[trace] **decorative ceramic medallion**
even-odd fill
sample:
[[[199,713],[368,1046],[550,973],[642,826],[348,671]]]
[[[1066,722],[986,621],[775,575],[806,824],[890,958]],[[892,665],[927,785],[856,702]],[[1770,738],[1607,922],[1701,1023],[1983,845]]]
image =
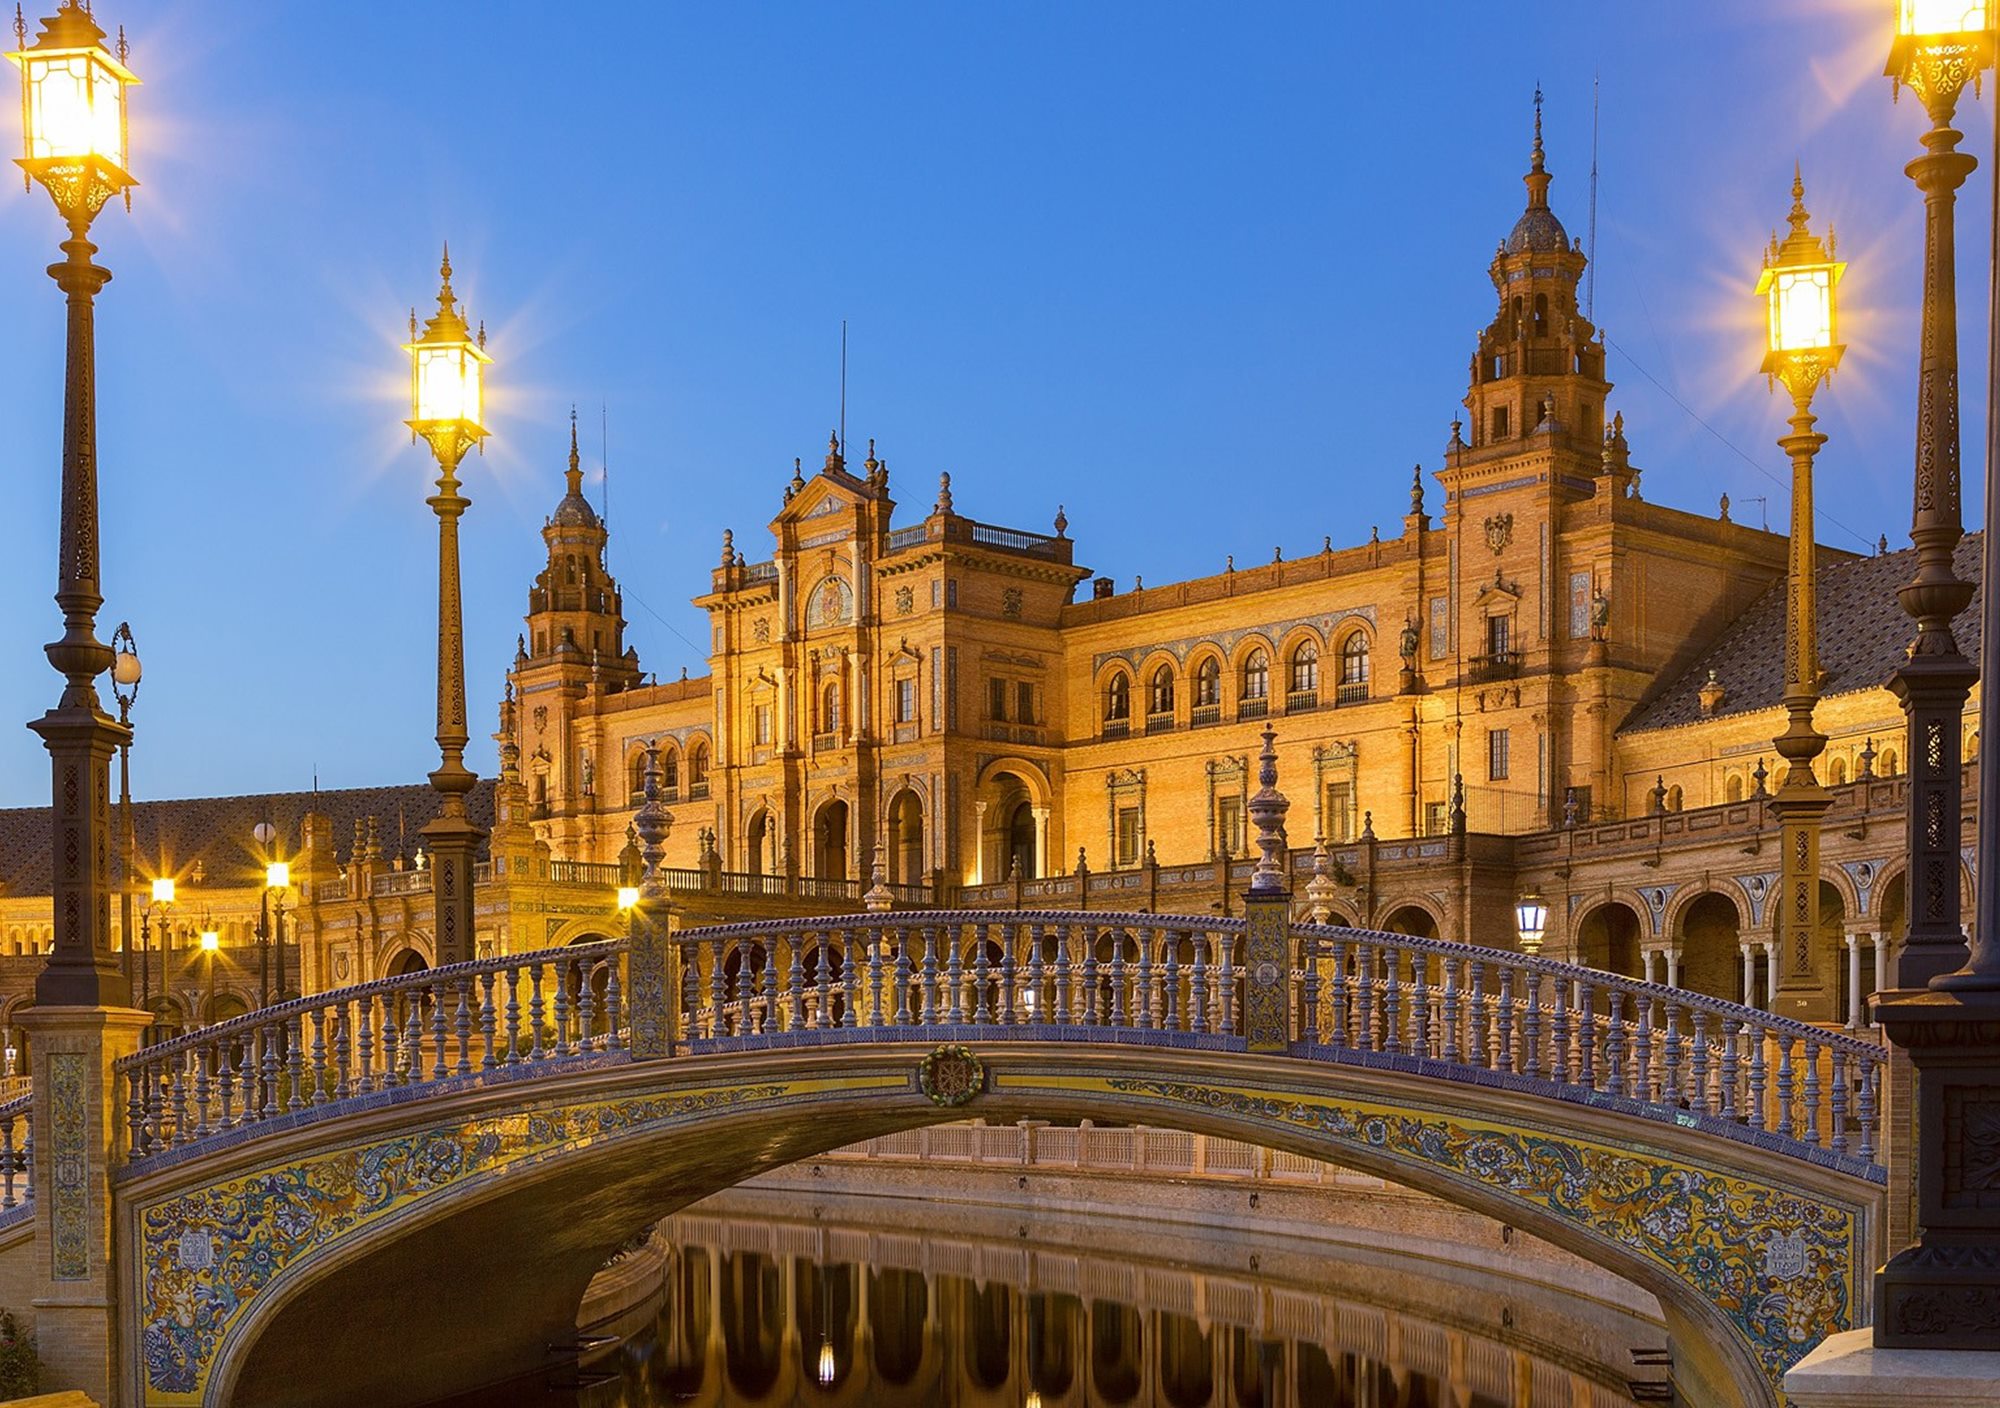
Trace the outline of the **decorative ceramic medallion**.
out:
[[[984,1089],[985,1071],[982,1063],[969,1049],[961,1045],[945,1045],[936,1049],[921,1061],[918,1072],[919,1088],[932,1103],[943,1108],[956,1108],[966,1105]]]

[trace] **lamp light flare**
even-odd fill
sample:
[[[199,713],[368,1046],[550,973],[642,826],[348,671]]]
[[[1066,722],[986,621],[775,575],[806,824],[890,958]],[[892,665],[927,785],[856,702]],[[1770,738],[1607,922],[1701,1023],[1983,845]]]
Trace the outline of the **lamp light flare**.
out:
[[[213,953],[219,949],[220,943],[220,937],[219,932],[212,930],[205,930],[199,936],[200,947],[204,952]]]
[[[619,886],[617,893],[617,906],[622,911],[628,911],[635,907],[640,901],[640,888],[633,886]]]
[[[819,1350],[817,1365],[817,1379],[820,1386],[829,1388],[835,1379],[836,1365],[834,1350],[830,1340],[823,1340]]]
[[[151,882],[151,895],[153,903],[164,904],[172,904],[175,898],[175,881],[170,877],[158,877]]]
[[[271,889],[284,889],[290,886],[290,868],[288,862],[276,861],[269,864],[266,869],[266,886]]]
[[[1897,35],[1921,42],[1945,37],[1991,31],[1995,25],[1995,0],[1900,0],[1897,9]]]
[[[140,81],[124,64],[122,35],[117,55],[105,45],[106,34],[79,0],[61,0],[54,15],[41,20],[41,31],[32,45],[27,42],[25,23],[15,22],[20,47],[7,55],[22,73],[23,156],[18,162],[29,176],[44,183],[66,220],[86,227],[103,202],[136,184],[129,171],[126,89]]]

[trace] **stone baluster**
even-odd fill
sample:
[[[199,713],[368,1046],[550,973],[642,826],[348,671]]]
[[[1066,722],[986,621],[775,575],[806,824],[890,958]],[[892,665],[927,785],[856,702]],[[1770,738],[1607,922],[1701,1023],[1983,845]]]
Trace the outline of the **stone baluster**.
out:
[[[1402,990],[1400,982],[1401,954],[1397,948],[1389,947],[1382,950],[1384,968],[1382,996],[1384,1038],[1381,1049],[1391,1052],[1400,1052],[1403,1048],[1401,1029]]]
[[[553,963],[552,979],[554,988],[552,1007],[555,1040],[550,1054],[560,1058],[571,1054],[572,1003],[570,997],[571,984],[576,965],[573,960],[565,957]]]
[[[940,932],[947,947],[947,981],[951,990],[947,1019],[953,1025],[960,1025],[964,1022],[963,991],[963,940],[957,924],[953,923],[943,927]]]
[[[217,1054],[210,1048],[203,1047],[195,1052],[194,1108],[196,1113],[192,1138],[199,1139],[205,1137],[211,1130],[211,1100],[210,1072]],[[185,1089],[185,1080],[177,1080],[174,1085],[175,1103],[174,1131],[177,1142],[185,1142],[189,1137],[183,1093]]]
[[[544,1021],[546,1006],[542,989],[543,971],[541,962],[534,962],[528,965],[530,992],[529,1014],[530,1034],[530,1047],[529,1060],[539,1062],[545,1058]]]
[[[1410,983],[1411,1051],[1418,1056],[1427,1059],[1432,1056],[1431,1007],[1429,974],[1430,964],[1429,956],[1421,952],[1412,953],[1412,963]]]
[[[1353,988],[1354,1028],[1352,1039],[1356,1048],[1371,1051],[1379,1049],[1376,1039],[1375,949],[1364,941],[1356,940],[1352,956],[1354,967]]]
[[[1872,1161],[1877,1147],[1877,1083],[1882,1067],[1878,1064],[1870,1064],[1863,1076],[1859,1085],[1857,1117],[1859,1141],[1856,1153],[1863,1160]]]
[[[620,976],[621,960],[619,955],[614,954],[606,959],[606,981],[602,1017],[604,1028],[603,1049],[615,1051],[624,1047],[624,1039],[621,1033],[621,1012],[623,989]],[[670,992],[665,995],[668,1002],[681,1001],[683,1012],[691,1014],[695,1004]],[[690,1026],[685,1029],[684,1035],[692,1037],[694,1029]],[[684,955],[684,958],[691,959],[693,955]],[[693,965],[689,963],[690,974]],[[683,988],[687,985],[684,977]]]
[[[151,1151],[146,1122],[145,1089],[149,1067],[142,1065],[130,1071],[126,1077],[127,1098],[127,1148],[133,1158],[141,1157]],[[12,1132],[12,1116],[0,1115],[0,1138],[11,1153],[13,1145]],[[9,1180],[6,1199],[0,1199],[0,1209],[11,1205],[11,1180]]]
[[[1300,1040],[1307,1045],[1318,1045],[1320,983],[1316,940],[1300,938],[1299,949],[1302,958],[1300,1026]]]
[[[12,1208],[20,1202],[15,1193],[17,1162],[15,1141],[16,1115],[0,1115],[0,1148],[4,1148],[4,1161],[0,1161],[0,1209]],[[141,1122],[135,1118],[132,1122],[134,1131],[133,1148],[143,1151]],[[140,1102],[136,1099],[132,1102],[136,1108]]]
[[[1717,1112],[1724,1119],[1734,1120],[1738,1118],[1738,1050],[1742,1025],[1738,1018],[1724,1018],[1721,1049],[1722,1054],[1719,1078],[1719,1101]]]
[[[1522,1073],[1531,1078],[1540,1078],[1543,1071],[1541,1048],[1541,1009],[1540,998],[1541,974],[1531,971],[1522,971],[1521,976],[1524,1006],[1521,1015]]]
[[[1344,1048],[1349,1042],[1350,1001],[1348,977],[1349,956],[1346,929],[1335,930],[1331,944],[1331,958],[1332,974],[1327,1040],[1334,1048]]]
[[[777,985],[778,980],[776,934],[767,934],[762,938],[761,947],[763,962],[758,972],[761,983],[761,995],[760,1010],[753,1013],[757,1023],[756,1030],[762,1034],[779,1030],[781,1013]]]
[[[788,937],[789,961],[782,1004],[783,1018],[782,1030],[801,1031],[807,1025],[804,1006],[805,984],[803,957],[807,935],[805,931],[795,931]]]
[[[1764,1094],[1767,1080],[1766,1034],[1761,1028],[1747,1027],[1745,1035],[1749,1050],[1748,1091],[1744,1121],[1753,1128],[1762,1129],[1767,1126]]]
[[[1821,1047],[1817,1041],[1809,1037],[1803,1043],[1804,1070],[1802,1092],[1801,1128],[1799,1137],[1809,1144],[1820,1144],[1818,1129],[1822,1088],[1819,1070]]]
[[[908,936],[913,930],[907,927],[896,929],[896,949],[893,982],[896,1004],[894,1022],[897,1027],[907,1027],[912,1025],[911,990],[911,962],[908,950]]]
[[[883,948],[887,941],[887,928],[875,930],[871,937],[865,939],[867,946],[867,960],[870,1001],[869,1026],[876,1028],[884,1027],[886,1019],[884,996]]]
[[[1101,1020],[1099,1009],[1100,1002],[1098,961],[1096,955],[1097,930],[1087,924],[1080,927],[1078,937],[1081,948],[1080,972],[1082,985],[1077,1006],[1080,1021],[1086,1026],[1097,1026]]]
[[[1630,1087],[1631,1095],[1642,1101],[1654,1100],[1653,1042],[1655,999],[1649,994],[1641,993],[1635,997],[1638,1019],[1633,1046],[1634,1071]]]
[[[1181,985],[1179,955],[1182,934],[1178,931],[1167,931],[1165,935],[1163,1011],[1165,1030],[1178,1031],[1182,1028],[1181,1007]]]
[[[279,1111],[279,1072],[281,1068],[279,1050],[281,1044],[278,1038],[282,1029],[281,1022],[260,1024],[253,1033],[259,1048],[259,1073],[262,1095],[260,1119],[274,1119]]]
[[[1779,1047],[1779,1066],[1777,1071],[1775,1097],[1777,1119],[1775,1132],[1784,1137],[1792,1137],[1794,1130],[1794,1074],[1792,1062],[1792,1051],[1795,1039],[1787,1033],[1776,1036]]]
[[[459,1054],[454,1065],[454,1073],[461,1076],[470,1074],[472,1068],[471,1053],[473,1026],[473,1016],[471,1008],[471,994],[472,978],[468,975],[458,977],[453,984],[456,996],[453,1018],[453,1034]],[[587,982],[584,991],[585,1003],[589,1002],[590,986]]]
[[[1198,932],[1193,935],[1194,951],[1189,1031],[1202,1034],[1209,1030],[1207,1005],[1208,989],[1208,978],[1206,954],[1212,936]]]
[[[354,1048],[353,1016],[351,1004],[343,1001],[332,1013],[333,1028],[331,1039],[334,1086],[330,1093],[333,1100],[345,1100],[354,1090]]]
[[[832,941],[836,939],[839,931],[830,929],[816,934],[816,957],[817,1001],[811,1024],[818,1029],[830,1029],[834,1027],[832,966],[834,957]]]
[[[430,998],[431,1033],[433,1052],[432,1080],[442,1080],[449,1070],[449,1058],[447,1048],[448,1018],[445,1001],[446,985],[441,982],[427,985],[424,989]],[[559,1015],[559,1024],[563,1021]]]
[[[1233,958],[1233,936],[1226,932],[1218,935],[1219,956],[1216,998],[1219,1017],[1218,1030],[1226,1036],[1235,1034],[1235,984]]]
[[[578,1050],[583,1051],[598,1049],[600,1042],[596,1025],[598,1018],[596,1007],[595,984],[597,961],[585,960],[578,964],[579,988],[575,1005],[578,1034]],[[463,1008],[462,979],[460,985],[460,1004]],[[666,1000],[672,1001],[672,994],[662,994]]]
[[[1690,1042],[1689,1082],[1692,1107],[1699,1114],[1710,1114],[1714,1108],[1710,1090],[1710,1052],[1707,1031],[1709,1015],[1703,1008],[1694,1008],[1691,1013],[1692,1032]]]
[[[1604,1089],[1607,1094],[1620,1097],[1626,1093],[1626,1030],[1623,1016],[1624,994],[1615,988],[1608,988],[1605,993],[1606,1005],[1606,1031],[1604,1061],[1605,1075]]]
[[[1033,999],[1026,1006],[1024,1021],[1038,1023],[1050,1021],[1051,1015],[1045,1003],[1044,938],[1044,926],[1038,922],[1029,924],[1028,967],[1029,971],[1028,990]]]
[[[713,1038],[725,1035],[727,994],[726,989],[726,954],[721,940],[709,940],[703,946],[709,967],[709,1036]],[[744,975],[739,971],[739,985]]]
[[[1569,1046],[1571,1035],[1571,1000],[1575,990],[1558,979],[1551,984],[1549,1056],[1549,1076],[1558,1085],[1567,1085],[1570,1081],[1571,1064]]]
[[[1660,1073],[1660,1100],[1671,1107],[1678,1107],[1682,1102],[1682,1087],[1683,1073],[1682,1060],[1683,1044],[1679,1029],[1680,1005],[1669,1000],[1663,1006],[1665,1023],[1661,1046]]]
[[[1455,1064],[1461,1060],[1460,1029],[1461,1012],[1460,975],[1460,959],[1448,956],[1441,959],[1443,971],[1442,1024],[1442,1060]]]
[[[1575,1013],[1577,1053],[1577,1084],[1586,1089],[1596,1091],[1600,1064],[1597,1059],[1599,1032],[1595,1014],[1595,993],[1591,985],[1581,980],[1572,982],[1572,1008]]]
[[[1126,967],[1125,947],[1129,936],[1122,930],[1114,928],[1107,932],[1112,944],[1112,953],[1110,961],[1111,1003],[1109,1022],[1115,1028],[1127,1027],[1128,1017],[1126,990]]]
[[[1512,990],[1513,970],[1505,965],[1498,970],[1499,990],[1495,1000],[1495,1068],[1504,1073],[1511,1073],[1515,1067],[1514,1041],[1515,1033],[1515,1015]]]
[[[1138,935],[1139,947],[1137,965],[1137,977],[1139,1001],[1136,1016],[1140,1030],[1152,1030],[1156,1028],[1153,959],[1154,948],[1159,939],[1161,931],[1155,930],[1149,933],[1142,929]]]
[[[1051,1019],[1058,1025],[1067,1025],[1072,1018],[1071,945],[1072,929],[1069,924],[1051,926],[1055,954],[1052,979],[1053,993]]]
[[[1470,1025],[1470,1061],[1477,1066],[1490,1069],[1493,1063],[1490,1045],[1490,1014],[1488,1010],[1485,983],[1485,963],[1480,958],[1468,959],[1468,985],[1467,1000]]]
[[[427,986],[406,990],[406,1039],[405,1044],[406,1082],[413,1085],[422,1083],[424,1078],[422,1043],[423,1036],[422,1021],[425,994],[433,991]]]
[[[1848,1144],[1847,1131],[1849,1096],[1850,1060],[1846,1051],[1836,1048],[1832,1051],[1831,1066],[1829,1137],[1830,1146],[1836,1153],[1845,1153]]]
[[[284,1033],[283,1051],[288,1091],[285,1106],[288,1112],[301,1110],[307,1102],[302,1092],[306,1082],[304,1033],[305,1013],[295,1012],[283,1018],[281,1029]]]

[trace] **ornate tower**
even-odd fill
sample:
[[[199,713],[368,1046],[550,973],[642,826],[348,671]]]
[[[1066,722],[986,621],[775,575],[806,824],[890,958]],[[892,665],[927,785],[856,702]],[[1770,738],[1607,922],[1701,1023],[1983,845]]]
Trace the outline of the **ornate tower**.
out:
[[[1608,384],[1604,379],[1604,352],[1595,330],[1578,308],[1577,290],[1587,259],[1547,203],[1552,176],[1545,167],[1541,119],[1541,94],[1537,91],[1531,167],[1524,178],[1529,204],[1495,254],[1488,271],[1500,303],[1494,320],[1480,333],[1465,404],[1469,414],[1469,446],[1474,455],[1519,453],[1525,439],[1552,426],[1558,440],[1593,455],[1601,441]]]
[[[636,657],[627,658],[622,635],[624,624],[620,594],[603,561],[608,531],[583,494],[575,416],[573,410],[565,495],[542,529],[549,560],[530,591],[527,642],[531,660],[538,662],[572,654],[614,676],[623,668],[628,678],[636,678]]]

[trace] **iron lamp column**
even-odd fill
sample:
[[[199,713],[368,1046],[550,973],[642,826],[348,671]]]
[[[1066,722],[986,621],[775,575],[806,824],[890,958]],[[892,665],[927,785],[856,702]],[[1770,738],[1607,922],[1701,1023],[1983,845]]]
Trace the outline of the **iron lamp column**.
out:
[[[209,929],[201,932],[199,936],[200,952],[204,955],[207,981],[206,1005],[203,1020],[197,1026],[213,1025],[216,1019],[216,983],[215,968],[220,945],[219,932]]]
[[[130,710],[136,702],[143,670],[129,624],[121,621],[113,636],[112,692],[119,709],[119,724],[126,729],[126,735],[119,745],[121,873],[119,886],[121,967],[129,989],[132,974],[133,898],[135,847],[129,768],[131,737]]]
[[[1836,290],[1845,266],[1832,258],[1832,247],[1810,231],[1801,177],[1795,168],[1788,234],[1781,244],[1774,235],[1755,291],[1767,303],[1767,351],[1762,370],[1792,396],[1791,432],[1777,441],[1793,464],[1787,589],[1786,682],[1782,696],[1788,723],[1773,745],[1789,766],[1771,805],[1780,822],[1781,868],[1780,903],[1776,924],[1779,958],[1770,1010],[1785,1016],[1814,1021],[1832,1018],[1832,1000],[1817,963],[1820,898],[1821,823],[1832,799],[1817,780],[1812,767],[1827,742],[1812,720],[1819,695],[1816,614],[1816,550],[1812,476],[1814,457],[1825,441],[1809,408],[1818,385],[1836,369],[1844,349],[1836,335]]]
[[[421,829],[431,847],[437,960],[442,965],[474,957],[473,859],[485,833],[468,817],[465,798],[477,781],[462,759],[469,738],[465,700],[458,522],[470,502],[459,493],[458,464],[488,433],[480,422],[483,370],[490,359],[484,351],[484,329],[474,339],[454,296],[447,248],[441,266],[437,309],[418,336],[414,311],[411,315],[412,404],[411,431],[429,444],[439,468],[436,493],[427,500],[439,519],[439,588],[436,729],[442,764],[429,777],[440,798],[440,813]]]
[[[1889,684],[1904,706],[1907,722],[1908,932],[1896,965],[1896,986],[1912,990],[1961,965],[1966,955],[1960,903],[1961,719],[1976,671],[1952,635],[1952,620],[1971,600],[1975,587],[1956,576],[1952,555],[1962,535],[1954,216],[1955,192],[1976,166],[1976,158],[1955,149],[1961,134],[1951,126],[1960,92],[1993,59],[1992,2],[1939,4],[1932,0],[1897,0],[1897,32],[1885,72],[1920,99],[1932,124],[1921,140],[1927,151],[1904,167],[1925,198],[1925,245],[1912,538],[1918,556],[1915,577],[1898,593],[1902,607],[1917,625],[1917,636]],[[1962,28],[1968,18],[1982,21],[1977,29]]]
[[[51,756],[55,869],[52,890],[56,940],[36,984],[36,1006],[125,1006],[130,985],[109,947],[109,757],[130,732],[103,712],[95,678],[113,664],[113,652],[95,636],[100,589],[94,366],[94,298],[111,276],[93,261],[88,227],[103,204],[137,184],[127,170],[126,89],[137,80],[122,61],[104,46],[105,34],[79,0],[63,0],[31,46],[17,13],[16,34],[20,47],[9,56],[23,71],[24,172],[47,188],[71,234],[60,246],[67,258],[47,270],[67,299],[67,320],[57,601],[63,615],[63,635],[44,650],[66,683],[56,706],[29,726],[41,736]]]
[[[272,957],[273,985],[268,1001],[285,1002],[286,972],[283,945],[284,901],[290,882],[290,868],[287,862],[275,861],[267,864],[264,896],[268,904],[271,918],[270,948]]]

